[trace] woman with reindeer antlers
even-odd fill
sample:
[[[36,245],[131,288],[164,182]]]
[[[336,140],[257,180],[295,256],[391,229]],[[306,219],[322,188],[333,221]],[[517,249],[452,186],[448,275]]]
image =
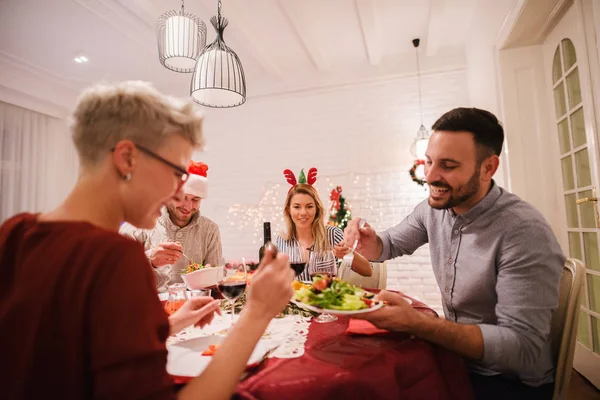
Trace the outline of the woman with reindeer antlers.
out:
[[[298,248],[303,261],[308,261],[310,250],[320,250],[333,249],[336,257],[341,258],[350,251],[350,247],[345,245],[343,241],[343,231],[337,227],[325,225],[326,211],[321,201],[317,191],[313,186],[316,181],[317,169],[313,167],[309,169],[307,178],[302,169],[297,182],[294,172],[288,169],[284,170],[284,175],[291,187],[287,195],[283,211],[286,228],[286,232],[282,232],[276,239],[276,246],[280,252],[289,253],[291,249]],[[372,267],[369,261],[363,256],[355,252],[355,256],[351,268],[357,273],[364,276],[372,276]],[[311,279],[309,273],[306,268],[297,278],[306,281]]]

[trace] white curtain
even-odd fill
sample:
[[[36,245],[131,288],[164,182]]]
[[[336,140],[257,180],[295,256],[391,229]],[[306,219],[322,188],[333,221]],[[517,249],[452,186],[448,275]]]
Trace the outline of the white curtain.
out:
[[[0,223],[15,214],[23,211],[34,212],[44,212],[56,207],[65,197],[76,181],[78,169],[78,162],[66,121],[0,101]]]

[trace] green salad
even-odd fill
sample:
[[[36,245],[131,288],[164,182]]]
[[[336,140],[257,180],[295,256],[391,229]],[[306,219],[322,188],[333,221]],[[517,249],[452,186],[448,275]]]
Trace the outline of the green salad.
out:
[[[349,283],[336,278],[330,278],[326,276],[315,276],[311,285],[306,285],[302,284],[297,286],[294,297],[296,301],[312,306],[324,309],[341,310],[353,311],[372,307],[374,294],[366,291]]]
[[[210,264],[203,265],[198,263],[191,263],[185,267],[181,270],[181,274],[186,274],[194,272],[202,269],[209,268]]]

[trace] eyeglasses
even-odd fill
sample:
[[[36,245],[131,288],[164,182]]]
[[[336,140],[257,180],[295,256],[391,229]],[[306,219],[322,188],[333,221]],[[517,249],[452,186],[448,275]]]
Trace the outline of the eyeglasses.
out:
[[[149,156],[159,161],[172,168],[176,171],[178,176],[180,177],[180,181],[177,190],[178,192],[187,180],[189,175],[186,170],[179,166],[169,161],[148,149],[140,145],[134,144],[138,149]]]
[[[143,146],[136,144],[134,144],[140,151],[172,168],[176,171],[176,174],[180,179],[177,189],[178,192],[187,180],[189,176],[185,169],[169,161]],[[113,147],[111,150],[112,151],[116,150]]]

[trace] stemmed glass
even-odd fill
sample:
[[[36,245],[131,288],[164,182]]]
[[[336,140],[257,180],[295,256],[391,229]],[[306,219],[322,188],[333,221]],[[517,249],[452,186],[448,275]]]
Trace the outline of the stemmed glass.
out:
[[[298,246],[289,246],[286,252],[288,255],[291,268],[295,271],[296,278],[300,278],[300,277],[305,269],[306,263],[307,262],[302,259],[302,255]]]
[[[235,302],[245,291],[247,284],[247,273],[245,263],[238,265],[233,265],[233,263],[228,265],[223,266],[219,272],[218,289],[224,298],[228,300],[231,308],[231,327],[234,323],[235,309]]]
[[[310,253],[308,265],[308,271],[312,279],[316,275],[328,276],[332,278],[335,274],[336,270],[336,258],[331,248],[326,250],[318,251],[311,251]],[[337,320],[336,316],[324,313],[313,319],[316,322],[321,323],[332,322]]]

